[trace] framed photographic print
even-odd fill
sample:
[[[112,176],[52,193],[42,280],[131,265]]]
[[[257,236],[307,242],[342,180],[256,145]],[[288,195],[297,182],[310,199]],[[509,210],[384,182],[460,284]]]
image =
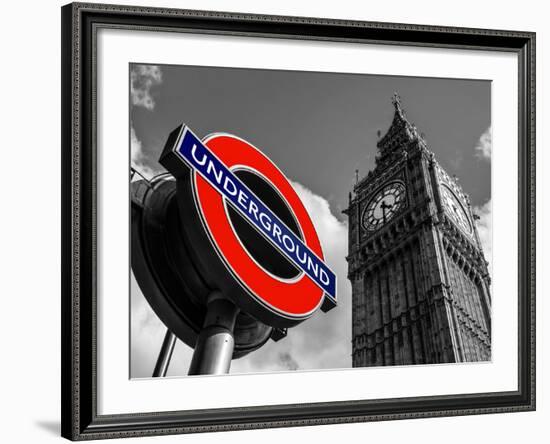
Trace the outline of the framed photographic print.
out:
[[[62,210],[62,436],[74,440],[534,410],[535,406],[535,105],[535,34],[526,32],[472,29],[74,3],[62,8]]]

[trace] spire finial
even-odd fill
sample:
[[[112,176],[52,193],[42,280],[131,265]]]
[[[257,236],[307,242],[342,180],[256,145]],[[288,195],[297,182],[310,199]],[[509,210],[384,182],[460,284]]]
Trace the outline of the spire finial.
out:
[[[401,101],[401,99],[398,93],[396,92],[394,92],[392,98],[392,102],[395,108],[399,110],[402,110]]]

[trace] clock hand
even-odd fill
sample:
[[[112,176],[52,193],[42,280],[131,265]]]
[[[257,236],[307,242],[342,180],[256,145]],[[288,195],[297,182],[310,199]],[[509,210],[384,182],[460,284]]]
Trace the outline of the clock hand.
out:
[[[386,221],[386,211],[384,210],[391,208],[391,205],[388,205],[385,200],[383,200],[381,206],[384,223],[385,225]]]

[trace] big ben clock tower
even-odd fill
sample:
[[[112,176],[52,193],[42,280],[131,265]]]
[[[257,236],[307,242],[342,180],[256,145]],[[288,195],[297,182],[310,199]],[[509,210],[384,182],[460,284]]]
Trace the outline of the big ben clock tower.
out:
[[[483,361],[491,360],[491,298],[489,289],[490,279],[469,200],[456,179],[451,177],[443,170],[417,130],[406,118],[398,96],[393,96],[395,111],[389,130],[377,143],[378,152],[375,169],[356,183],[346,213],[349,219],[348,277],[352,285],[352,346],[354,367]]]

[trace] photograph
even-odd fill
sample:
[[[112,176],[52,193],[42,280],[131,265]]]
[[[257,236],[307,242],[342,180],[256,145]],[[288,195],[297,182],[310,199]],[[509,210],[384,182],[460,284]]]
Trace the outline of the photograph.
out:
[[[129,63],[129,153],[131,260],[128,312],[130,329],[129,378],[290,372],[389,366],[454,365],[491,361],[491,288],[493,239],[492,192],[491,80],[155,64]]]

